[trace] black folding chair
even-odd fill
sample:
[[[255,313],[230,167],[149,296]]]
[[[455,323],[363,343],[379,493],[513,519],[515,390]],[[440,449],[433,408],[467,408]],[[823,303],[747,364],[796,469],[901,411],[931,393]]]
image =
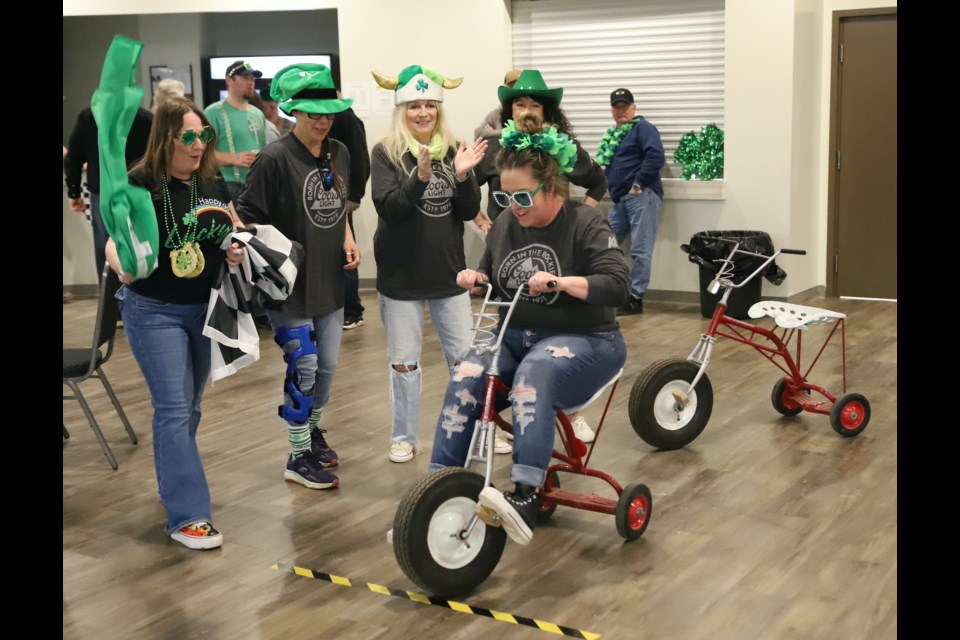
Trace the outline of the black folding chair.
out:
[[[120,286],[119,278],[106,264],[101,277],[100,294],[96,321],[91,348],[63,348],[63,384],[69,386],[75,395],[63,395],[64,399],[77,399],[106,457],[114,470],[118,469],[118,464],[96,420],[79,388],[78,384],[92,377],[100,379],[129,436],[132,443],[137,444],[139,439],[131,426],[102,368],[112,355],[119,315],[118,305],[114,296]],[[64,441],[70,436],[64,423],[63,428]]]

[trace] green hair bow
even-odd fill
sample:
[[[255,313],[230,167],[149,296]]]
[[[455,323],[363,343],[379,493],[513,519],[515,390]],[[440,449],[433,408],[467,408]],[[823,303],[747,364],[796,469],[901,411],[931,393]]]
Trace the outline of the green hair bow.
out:
[[[576,145],[567,134],[559,133],[555,127],[548,127],[540,133],[530,134],[517,130],[515,122],[511,119],[507,122],[502,131],[500,142],[502,148],[520,151],[529,148],[535,151],[545,152],[554,158],[558,165],[560,173],[570,173],[576,163],[577,149]]]

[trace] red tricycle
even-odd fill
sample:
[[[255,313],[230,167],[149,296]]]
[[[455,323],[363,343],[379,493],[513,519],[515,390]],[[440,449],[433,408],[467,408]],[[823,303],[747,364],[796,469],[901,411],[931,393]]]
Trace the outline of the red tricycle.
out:
[[[512,434],[512,424],[497,413],[498,398],[506,397],[510,390],[501,380],[498,365],[503,334],[526,285],[521,286],[511,301],[492,299],[493,287],[486,283],[487,291],[479,312],[475,314],[473,351],[479,355],[491,354],[490,364],[485,373],[485,390],[482,413],[475,426],[464,467],[446,468],[430,473],[409,489],[402,499],[396,513],[392,533],[394,552],[400,567],[409,578],[432,594],[443,597],[457,596],[470,592],[490,575],[500,560],[507,536],[502,527],[485,523],[477,513],[479,493],[486,487],[492,485],[495,431],[498,427]],[[556,426],[563,451],[554,450],[544,486],[540,488],[542,506],[536,521],[546,522],[559,505],[614,515],[617,531],[628,540],[638,539],[648,526],[652,511],[652,496],[646,484],[632,484],[622,487],[612,476],[588,466],[595,445],[598,440],[622,369],[585,403],[556,413]],[[594,441],[588,446],[576,437],[568,415],[581,410],[606,392],[607,399]],[[616,494],[617,499],[562,490],[558,476],[561,472],[598,478],[606,482]],[[505,308],[499,336],[494,330],[501,306]],[[484,475],[469,470],[472,463],[484,464]]]
[[[870,403],[863,395],[846,391],[845,314],[786,302],[762,301],[753,304],[747,312],[750,318],[772,317],[775,325],[771,330],[726,315],[728,300],[732,292],[756,277],[781,254],[806,255],[804,250],[781,249],[768,256],[741,249],[738,241],[719,239],[734,245],[706,290],[713,295],[724,289],[706,331],[685,360],[675,358],[658,361],[645,368],[634,382],[629,399],[629,413],[631,424],[638,435],[651,446],[667,450],[683,447],[699,436],[709,420],[713,405],[713,389],[706,372],[717,337],[725,337],[752,347],[785,374],[773,387],[771,401],[776,411],[785,416],[794,416],[803,411],[828,415],[833,429],[843,437],[854,437],[867,428],[871,415]],[[810,382],[808,377],[838,329],[841,342],[843,394],[839,399],[825,389]],[[833,324],[807,368],[801,369],[803,335],[812,325]],[[759,267],[735,285],[731,277],[737,257],[762,261]]]

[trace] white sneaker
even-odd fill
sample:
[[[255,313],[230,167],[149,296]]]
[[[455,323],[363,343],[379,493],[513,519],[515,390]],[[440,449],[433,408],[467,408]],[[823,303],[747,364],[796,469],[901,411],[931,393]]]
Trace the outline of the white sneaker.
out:
[[[399,463],[404,463],[413,459],[417,451],[415,446],[406,442],[392,442],[389,457],[392,462]]]
[[[505,432],[504,430],[503,434],[507,440],[512,441],[514,440],[514,437],[513,433]]]
[[[572,423],[574,433],[578,439],[585,443],[593,442],[595,438],[595,434],[588,424],[584,417],[581,415],[576,418]]]
[[[495,436],[495,443],[494,450],[495,454],[508,454],[512,452],[513,448],[512,444],[506,440],[502,439],[499,434]]]

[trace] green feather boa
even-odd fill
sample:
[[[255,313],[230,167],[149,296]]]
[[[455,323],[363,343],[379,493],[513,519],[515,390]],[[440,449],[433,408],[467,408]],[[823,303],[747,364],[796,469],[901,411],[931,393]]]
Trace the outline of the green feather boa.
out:
[[[610,127],[601,139],[596,156],[598,164],[605,167],[609,165],[612,160],[621,141],[637,122],[639,118],[634,119],[622,125]]]

